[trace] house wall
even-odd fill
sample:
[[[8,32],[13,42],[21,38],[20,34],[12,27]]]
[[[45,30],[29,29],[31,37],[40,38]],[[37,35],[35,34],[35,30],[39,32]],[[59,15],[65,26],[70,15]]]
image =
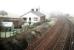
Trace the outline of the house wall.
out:
[[[43,22],[45,21],[45,16],[41,16],[43,17],[40,17],[40,21]]]
[[[40,17],[38,17],[38,16],[31,13],[30,13],[26,15],[21,18],[26,18],[26,22],[28,23],[29,22],[35,23],[40,22]],[[31,20],[28,19],[31,18]],[[37,20],[34,19],[37,18]]]

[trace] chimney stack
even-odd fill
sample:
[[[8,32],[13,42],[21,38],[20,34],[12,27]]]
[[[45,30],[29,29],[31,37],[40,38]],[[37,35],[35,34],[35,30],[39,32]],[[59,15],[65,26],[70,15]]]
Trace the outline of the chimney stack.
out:
[[[34,9],[31,9],[31,11],[34,11]]]
[[[37,11],[38,13],[39,9],[37,8],[35,9],[31,9],[31,11]]]
[[[39,11],[37,8],[36,11]]]

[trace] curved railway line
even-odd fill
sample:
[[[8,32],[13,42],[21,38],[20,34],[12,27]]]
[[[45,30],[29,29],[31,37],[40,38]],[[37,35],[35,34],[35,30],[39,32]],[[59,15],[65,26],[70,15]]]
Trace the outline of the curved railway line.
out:
[[[73,25],[67,18],[63,17],[59,18],[58,16],[58,20],[54,26],[50,29],[49,29],[45,35],[46,36],[41,37],[39,40],[32,42],[34,43],[29,44],[28,48],[25,50],[71,50],[72,49],[72,45],[70,45],[72,42],[73,37],[72,39],[73,35],[72,36],[73,31],[74,27],[73,29],[74,26]],[[73,41],[74,41],[74,40],[73,39]]]

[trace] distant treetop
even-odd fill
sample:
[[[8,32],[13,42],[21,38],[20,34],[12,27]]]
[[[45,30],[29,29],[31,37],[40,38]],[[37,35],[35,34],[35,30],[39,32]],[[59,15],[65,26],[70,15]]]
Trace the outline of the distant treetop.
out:
[[[8,13],[6,11],[2,10],[1,12],[0,10],[0,15],[5,16],[3,15],[8,15]]]

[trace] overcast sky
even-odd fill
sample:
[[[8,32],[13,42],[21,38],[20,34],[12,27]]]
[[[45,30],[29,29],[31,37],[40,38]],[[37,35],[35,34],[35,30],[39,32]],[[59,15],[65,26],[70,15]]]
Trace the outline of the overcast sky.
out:
[[[52,12],[58,12],[69,13],[73,15],[74,13],[74,0],[0,0],[0,10],[6,10],[8,12],[14,13],[19,15],[23,15],[22,14],[27,12],[30,11],[31,8],[39,8],[40,7],[41,12],[48,14],[50,14]]]

